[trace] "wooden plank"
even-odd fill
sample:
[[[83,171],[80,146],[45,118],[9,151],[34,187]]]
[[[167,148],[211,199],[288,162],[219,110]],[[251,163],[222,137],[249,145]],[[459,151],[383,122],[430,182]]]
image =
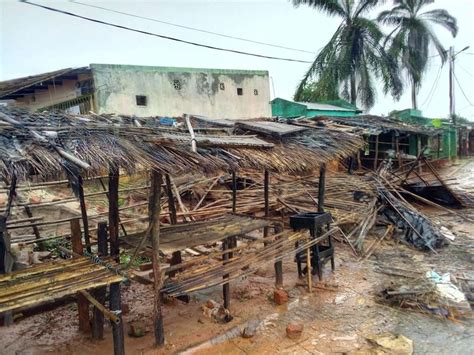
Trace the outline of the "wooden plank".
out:
[[[269,121],[236,121],[236,127],[254,132],[261,133],[276,137],[281,137],[303,132],[309,130],[309,128],[305,127],[298,126]]]

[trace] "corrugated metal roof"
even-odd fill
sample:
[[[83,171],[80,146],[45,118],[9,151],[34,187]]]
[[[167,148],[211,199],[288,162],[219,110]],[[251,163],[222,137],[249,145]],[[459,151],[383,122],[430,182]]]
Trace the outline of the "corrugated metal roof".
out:
[[[70,74],[76,71],[82,71],[88,69],[86,66],[81,68],[67,68],[45,73],[3,81],[0,82],[0,99],[7,96],[15,93],[21,90],[41,83],[58,77],[63,75]]]
[[[317,103],[305,102],[297,102],[298,104],[305,105],[308,109],[312,110],[331,111],[337,111],[354,112],[355,110],[344,108],[337,106],[326,104]]]

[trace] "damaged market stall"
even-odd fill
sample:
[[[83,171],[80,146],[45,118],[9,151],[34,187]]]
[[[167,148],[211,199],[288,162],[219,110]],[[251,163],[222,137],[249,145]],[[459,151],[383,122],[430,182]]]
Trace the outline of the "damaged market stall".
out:
[[[0,152],[0,170],[10,198],[4,208],[6,221],[12,209],[30,209],[31,203],[20,202],[13,206],[14,196],[24,189],[70,184],[80,204],[81,214],[70,220],[54,221],[43,221],[32,215],[17,224],[23,229],[30,228],[34,231],[34,238],[28,241],[45,241],[40,229],[46,224],[74,222],[75,242],[85,242],[85,251],[81,245],[65,252],[78,258],[81,251],[98,264],[105,261],[108,249],[103,244],[108,231],[111,258],[117,262],[120,251],[120,227],[124,234],[127,221],[120,218],[119,195],[120,171],[131,174],[152,169],[148,217],[140,216],[133,221],[149,219],[149,227],[143,235],[151,239],[156,296],[155,325],[157,343],[163,343],[162,319],[160,315],[160,292],[163,281],[162,274],[171,274],[171,270],[160,270],[160,228],[162,213],[161,173],[166,177],[167,206],[173,228],[188,228],[179,225],[174,200],[180,205],[182,222],[185,222],[186,210],[179,201],[179,191],[170,176],[192,171],[201,174],[234,171],[243,168],[259,169],[267,171],[300,173],[313,170],[330,160],[345,156],[360,148],[360,143],[352,141],[345,145],[338,144],[326,145],[308,131],[303,131],[290,137],[264,140],[258,137],[249,137],[197,135],[193,139],[179,130],[161,127],[156,122],[113,116],[72,116],[56,113],[30,113],[2,108],[0,120],[1,139]],[[193,270],[184,260],[173,265],[177,277],[188,281],[175,284],[173,295],[194,290],[211,285],[224,284],[242,274],[249,266],[238,261],[254,257],[264,262],[279,262],[278,258],[294,251],[287,247],[297,239],[305,240],[306,236],[300,233],[279,232],[276,239],[268,235],[261,255],[251,253],[244,258],[234,241],[235,233],[246,233],[241,230],[230,234],[229,230],[212,237],[196,236],[194,243],[225,240],[227,245],[220,255],[226,262],[218,262],[216,266],[190,283],[185,270]],[[108,181],[108,187],[102,193],[108,198],[109,212],[89,216],[85,200],[89,194],[84,192],[84,181],[94,179],[102,182],[102,178]],[[120,310],[120,284],[113,278],[110,294],[110,310]],[[120,322],[114,324],[114,343],[117,353],[123,352],[123,329]],[[93,239],[89,225],[92,220],[99,220],[108,216],[108,226],[99,223],[97,242]],[[170,252],[189,246],[169,234]],[[237,213],[237,177],[233,172],[233,190],[232,211]],[[270,210],[268,172],[263,194],[265,209]],[[107,312],[99,300],[91,301],[90,297],[82,295],[100,310]],[[267,222],[249,221],[253,228],[269,227]],[[3,229],[4,236],[13,226],[5,222]],[[84,289],[104,285],[85,282]],[[300,245],[307,248],[318,240],[311,240]],[[241,217],[235,216],[228,221],[236,225]],[[82,232],[77,226],[77,217],[82,219]],[[8,280],[2,286],[7,290],[13,285]],[[92,252],[98,242],[99,258]],[[2,257],[6,255],[7,243],[3,243]],[[30,184],[22,185],[21,181],[34,181]],[[39,286],[29,283],[32,290]],[[219,216],[217,212],[206,216]],[[59,201],[50,201],[54,206]],[[166,246],[167,239],[161,240]],[[60,294],[48,297],[53,299]]]
[[[422,147],[427,147],[430,151],[434,153],[441,148],[440,142],[441,131],[431,127],[426,127],[407,123],[393,117],[383,117],[371,115],[361,115],[353,117],[346,117],[314,118],[322,124],[335,124],[339,126],[348,126],[353,128],[353,132],[364,136],[366,144],[363,150],[357,157],[357,163],[360,168],[362,166],[371,169],[376,170],[382,161],[390,159],[399,167],[404,165],[408,162],[414,161],[421,151]]]

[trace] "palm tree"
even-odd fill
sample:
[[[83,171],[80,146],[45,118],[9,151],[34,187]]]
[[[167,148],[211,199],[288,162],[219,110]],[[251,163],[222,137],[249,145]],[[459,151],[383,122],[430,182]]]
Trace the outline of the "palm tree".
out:
[[[399,60],[409,79],[412,87],[412,106],[415,110],[417,106],[416,94],[421,86],[423,75],[426,69],[429,58],[429,47],[433,45],[441,59],[443,65],[446,61],[448,56],[447,52],[434,32],[431,25],[434,24],[439,25],[445,28],[451,33],[454,38],[457,34],[458,28],[456,19],[443,9],[438,9],[422,12],[422,9],[428,5],[434,3],[434,0],[394,0],[394,7],[390,10],[381,12],[378,17],[378,21],[382,24],[396,26],[388,37],[390,45],[388,52]]]
[[[306,86],[315,80],[318,87],[334,90],[355,105],[359,102],[365,109],[374,106],[376,92],[375,85],[376,80],[381,80],[385,94],[389,92],[397,99],[401,96],[403,86],[399,74],[397,61],[388,55],[383,46],[384,35],[376,22],[364,17],[366,13],[374,8],[381,0],[293,0],[293,5],[298,6],[304,4],[322,11],[331,16],[337,16],[343,19],[327,45],[320,52],[303,78],[295,94],[295,100],[298,101]]]

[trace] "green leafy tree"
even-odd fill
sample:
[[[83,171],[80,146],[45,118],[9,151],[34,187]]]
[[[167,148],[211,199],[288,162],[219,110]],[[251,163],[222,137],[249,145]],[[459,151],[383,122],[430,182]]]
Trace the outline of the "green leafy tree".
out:
[[[423,76],[427,68],[427,64],[429,60],[429,50],[430,46],[434,46],[444,65],[448,56],[447,52],[436,35],[432,27],[433,24],[443,27],[451,33],[454,38],[457,34],[458,28],[456,19],[443,9],[435,9],[427,11],[423,11],[426,6],[434,3],[434,0],[393,0],[394,6],[391,10],[384,11],[379,14],[378,19],[379,23],[386,25],[394,26],[394,28],[387,38],[389,46],[388,52],[398,60],[407,75],[412,87],[412,108],[417,109],[417,93],[422,83]]]
[[[404,89],[399,74],[397,61],[386,53],[383,43],[384,35],[377,22],[363,16],[376,7],[380,0],[293,0],[294,6],[307,5],[330,15],[339,17],[342,21],[330,40],[317,56],[299,85],[295,94],[295,99],[300,101],[309,82],[316,81],[317,88],[331,88],[354,105],[359,104],[363,107],[368,108],[374,106],[376,94],[376,81],[380,80],[385,94],[390,93],[395,99],[399,99]]]

